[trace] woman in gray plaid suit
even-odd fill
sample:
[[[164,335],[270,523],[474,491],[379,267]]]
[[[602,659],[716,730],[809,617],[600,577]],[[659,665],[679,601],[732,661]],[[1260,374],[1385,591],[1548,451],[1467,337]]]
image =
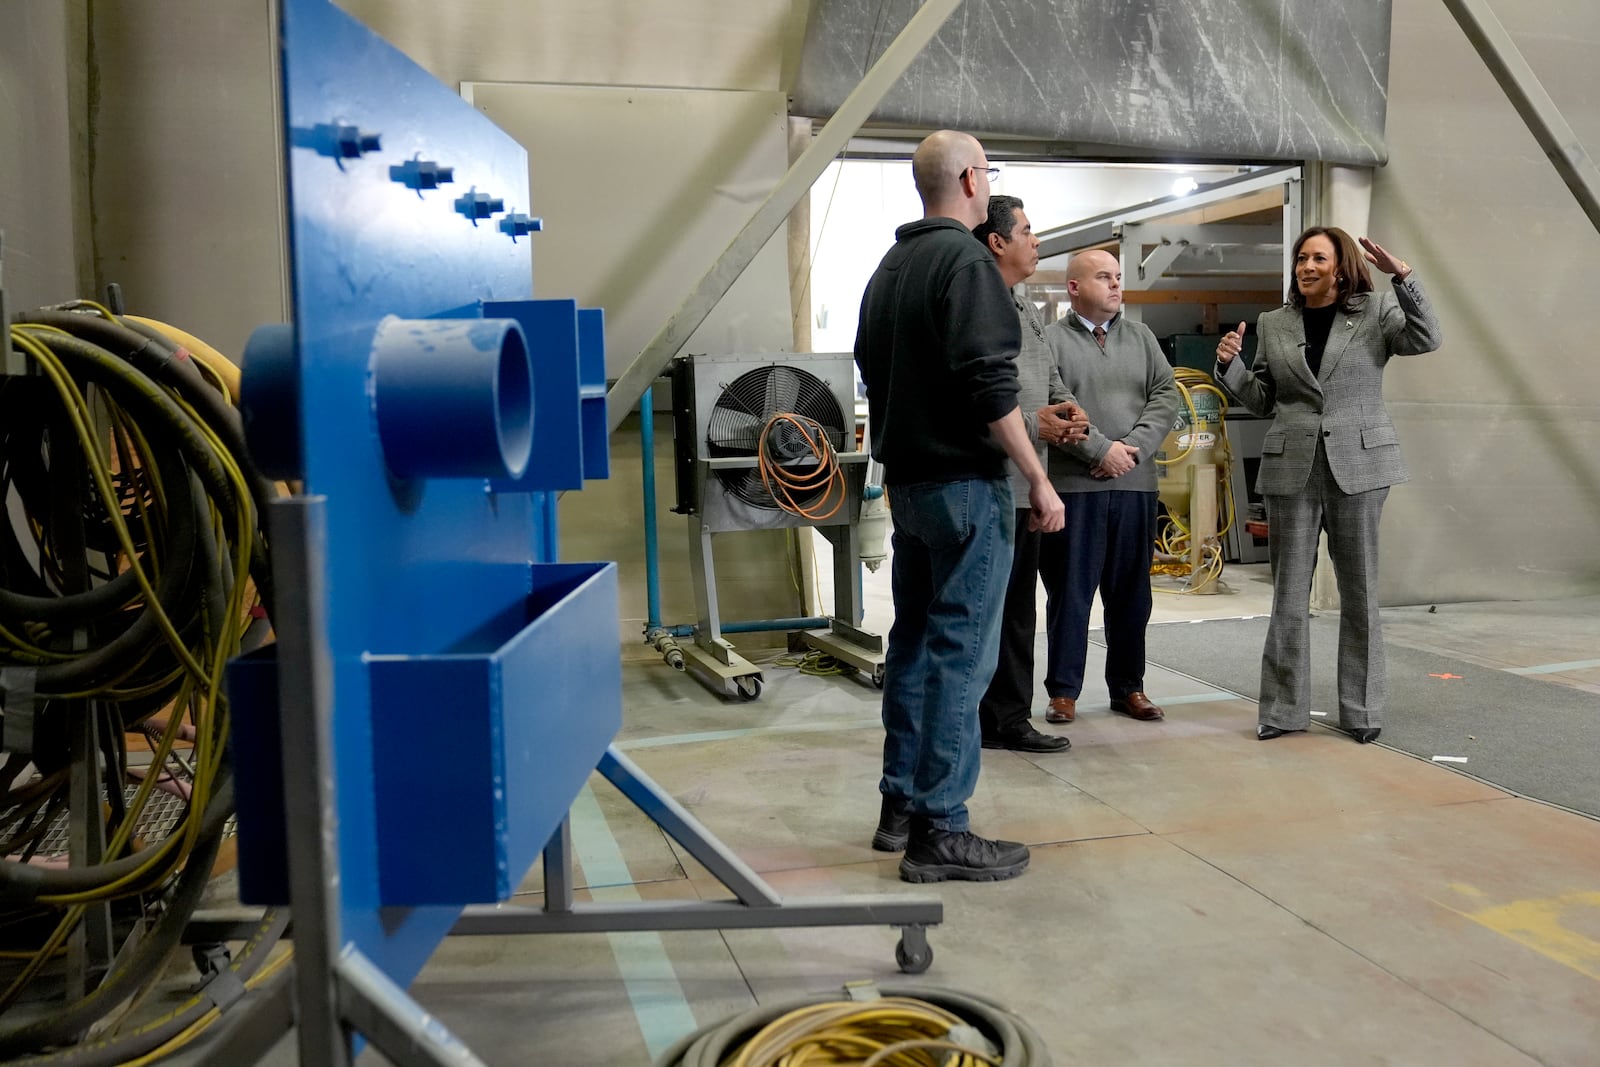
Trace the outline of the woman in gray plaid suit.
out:
[[[1266,500],[1274,599],[1262,660],[1258,737],[1267,740],[1309,727],[1309,596],[1320,531],[1325,528],[1341,600],[1338,676],[1339,724],[1362,744],[1379,737],[1387,686],[1377,591],[1379,518],[1390,486],[1408,479],[1395,428],[1382,400],[1382,374],[1390,357],[1431,352],[1442,343],[1439,325],[1423,289],[1408,265],[1365,237],[1358,243],[1340,228],[1312,227],[1296,239],[1288,305],[1259,317],[1257,353],[1251,368],[1237,360],[1246,324],[1223,336],[1217,351],[1218,380],[1253,413],[1274,420],[1265,437],[1257,485]],[[1392,291],[1374,292],[1367,264],[1392,277]]]

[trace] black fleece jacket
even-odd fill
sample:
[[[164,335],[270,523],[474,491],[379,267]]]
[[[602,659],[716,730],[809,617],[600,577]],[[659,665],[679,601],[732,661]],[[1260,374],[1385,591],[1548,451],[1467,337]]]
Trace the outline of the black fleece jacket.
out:
[[[885,483],[904,484],[1005,477],[1005,455],[991,443],[988,425],[1017,407],[1018,380],[1015,365],[1021,342],[1019,318],[992,256],[964,225],[951,218],[929,218],[903,225],[864,292],[854,354],[867,388],[872,456],[883,464]]]

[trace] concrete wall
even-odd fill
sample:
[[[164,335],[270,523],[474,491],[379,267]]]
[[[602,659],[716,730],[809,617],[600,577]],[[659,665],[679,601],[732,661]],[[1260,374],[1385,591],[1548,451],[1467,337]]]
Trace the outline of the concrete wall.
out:
[[[1391,492],[1384,519],[1382,585],[1385,603],[1540,598],[1600,591],[1600,560],[1588,535],[1600,522],[1600,368],[1595,280],[1600,274],[1600,238],[1442,3],[1396,3],[1388,130],[1392,161],[1374,178],[1370,233],[1414,264],[1439,308],[1447,341],[1442,352],[1390,365],[1385,389],[1414,475],[1412,482]],[[1600,5],[1578,0],[1528,0],[1492,5],[1590,155],[1600,154],[1600,81],[1594,76],[1594,56],[1600,45]]]
[[[339,4],[444,82],[481,81],[772,91],[786,88],[798,60],[809,4],[788,0],[564,0],[339,0]]]
[[[92,161],[97,279],[121,283],[130,312],[174,323],[236,359],[256,326],[286,321],[287,305],[282,207],[282,165],[278,147],[275,33],[269,5],[256,0],[129,0],[93,5],[93,42],[98,90],[93,112]]]
[[[0,231],[4,231],[3,272],[0,278],[11,311],[93,294],[86,155],[88,70],[85,0],[45,3],[6,0],[0,7]]]

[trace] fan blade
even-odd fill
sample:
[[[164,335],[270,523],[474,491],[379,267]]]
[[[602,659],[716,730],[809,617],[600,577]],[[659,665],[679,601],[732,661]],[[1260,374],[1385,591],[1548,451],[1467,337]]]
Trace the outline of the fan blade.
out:
[[[780,364],[773,367],[766,384],[766,410],[769,415],[779,412],[794,412],[804,379],[798,371]]]
[[[760,435],[765,425],[765,419],[731,407],[724,407],[719,410],[708,430],[708,441],[717,447],[747,449],[753,453],[758,447]]]

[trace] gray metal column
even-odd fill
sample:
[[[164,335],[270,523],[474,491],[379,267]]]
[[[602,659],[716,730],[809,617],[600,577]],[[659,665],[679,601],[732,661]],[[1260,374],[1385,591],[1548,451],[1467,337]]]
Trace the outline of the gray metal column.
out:
[[[1600,170],[1591,158],[1485,0],[1443,0],[1445,4],[1565,182],[1596,229],[1600,231]]]
[[[345,948],[337,965],[340,1013],[372,1041],[373,1045],[399,1067],[488,1067],[485,1063],[433,1016],[418,1005],[377,966],[352,945]],[[310,1067],[320,1061],[302,1060],[302,1067]]]
[[[691,577],[695,599],[698,623],[693,639],[694,643],[709,652],[724,665],[731,665],[732,647],[722,637],[720,625],[720,609],[715,584],[712,533],[699,514],[690,514],[687,519],[689,529]]]
[[[962,0],[927,0],[781,180],[711,269],[704,275],[680,307],[618,379],[607,395],[608,430],[614,432],[643,394],[666,367],[761,250],[827,166],[838,155],[917,56],[959,6]]]
[[[332,731],[332,677],[324,613],[325,496],[279,498],[269,506],[279,624],[277,662],[283,752],[294,755],[284,761],[284,789],[290,896],[294,928],[296,1020],[301,1063],[345,1067],[351,1063],[350,1039],[340,1018],[337,968],[342,939],[338,894],[339,868]]]

